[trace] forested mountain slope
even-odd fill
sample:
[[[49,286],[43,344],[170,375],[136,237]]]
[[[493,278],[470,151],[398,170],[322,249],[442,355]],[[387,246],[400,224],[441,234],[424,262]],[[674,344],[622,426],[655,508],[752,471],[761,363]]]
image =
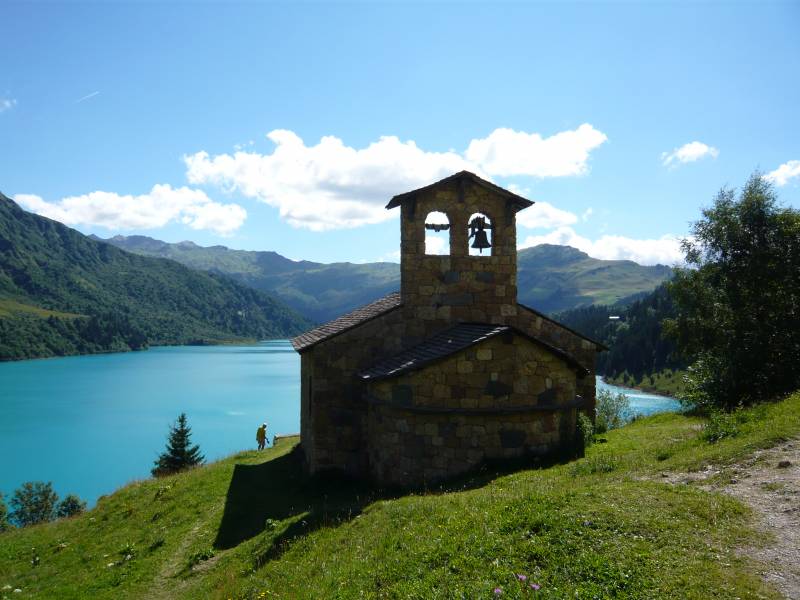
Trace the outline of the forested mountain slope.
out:
[[[170,258],[192,267],[226,274],[249,286],[273,293],[300,312],[317,321],[327,321],[399,288],[400,269],[397,263],[370,263],[364,264],[342,263],[325,264],[306,261],[292,261],[274,252],[232,250],[224,246],[202,247],[190,242],[168,243],[142,236],[116,236],[105,241],[129,251],[151,256]],[[642,266],[630,261],[615,261],[599,260],[569,246],[542,245],[519,251],[519,298],[521,302],[547,313],[599,303],[610,304],[636,293],[651,291],[660,283],[671,276],[671,268],[662,265]]]
[[[141,348],[151,344],[204,343],[246,338],[270,338],[291,336],[308,327],[311,323],[275,298],[217,274],[192,270],[176,262],[137,255],[89,238],[55,221],[26,212],[0,193],[0,359],[46,356]]]

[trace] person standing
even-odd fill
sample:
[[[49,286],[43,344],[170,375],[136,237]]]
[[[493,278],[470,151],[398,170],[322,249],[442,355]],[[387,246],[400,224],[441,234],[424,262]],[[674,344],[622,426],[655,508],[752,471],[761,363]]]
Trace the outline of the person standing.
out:
[[[267,427],[267,423],[263,423],[257,430],[256,437],[258,444],[258,450],[262,450],[265,448],[267,435],[266,433]]]

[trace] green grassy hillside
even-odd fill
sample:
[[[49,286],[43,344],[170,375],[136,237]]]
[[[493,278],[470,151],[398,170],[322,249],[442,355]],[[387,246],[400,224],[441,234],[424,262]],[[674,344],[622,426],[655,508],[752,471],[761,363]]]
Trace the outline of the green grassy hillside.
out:
[[[16,598],[492,598],[497,587],[506,598],[777,598],[777,594],[756,576],[757,565],[734,550],[769,541],[754,531],[750,511],[736,500],[691,484],[670,484],[663,474],[699,470],[710,464],[724,468],[763,447],[800,435],[800,392],[782,402],[749,410],[738,434],[712,445],[698,437],[701,419],[671,414],[644,419],[606,435],[607,443],[592,445],[584,459],[503,474],[485,471],[442,488],[409,494],[385,493],[352,483],[304,479],[292,438],[265,452],[248,451],[178,476],[136,482],[99,501],[95,510],[78,517],[0,535],[0,584],[23,590]],[[542,587],[538,592],[521,586],[517,574]]]
[[[300,312],[317,321],[327,321],[399,288],[399,265],[395,263],[374,263],[362,264],[342,263],[324,264],[305,261],[292,261],[274,252],[261,252],[234,250],[222,246],[202,247],[190,242],[172,244],[142,236],[116,236],[105,241],[128,251],[150,256],[169,258],[191,267],[226,274],[251,287],[273,293]],[[671,276],[671,268],[664,266],[642,266],[630,261],[610,261],[594,259],[576,249],[564,246],[540,245],[519,252],[519,300],[546,313],[595,304],[612,304],[637,293],[651,291],[660,283]]]
[[[150,344],[171,344],[242,339],[286,337],[308,328],[310,322],[273,297],[237,283],[224,276],[190,269],[173,261],[140,256],[91,239],[59,223],[25,211],[0,193],[0,359],[35,357],[140,348]]]

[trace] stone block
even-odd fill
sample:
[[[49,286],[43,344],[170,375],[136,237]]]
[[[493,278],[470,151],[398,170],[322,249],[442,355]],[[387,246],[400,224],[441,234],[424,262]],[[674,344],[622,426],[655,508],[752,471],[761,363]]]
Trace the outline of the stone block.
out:
[[[492,360],[492,348],[478,348],[475,354],[478,360]]]
[[[501,304],[500,307],[500,312],[502,316],[517,316],[517,308],[515,305],[507,304]]]
[[[495,296],[500,298],[505,297],[506,293],[506,286],[503,285],[499,285],[495,287]]]
[[[457,369],[458,373],[464,374],[473,372],[473,366],[472,362],[462,360],[457,363]]]

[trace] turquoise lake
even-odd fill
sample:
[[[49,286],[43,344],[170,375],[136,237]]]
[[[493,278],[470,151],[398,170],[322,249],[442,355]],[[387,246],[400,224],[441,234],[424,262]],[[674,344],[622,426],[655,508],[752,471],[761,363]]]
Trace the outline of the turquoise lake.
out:
[[[186,413],[196,442],[209,461],[255,446],[255,431],[260,423],[267,420],[269,440],[274,434],[299,433],[300,360],[288,341],[270,341],[251,346],[164,347],[138,352],[0,363],[0,491],[7,497],[25,481],[51,481],[60,496],[74,492],[94,505],[97,498],[132,480],[149,476],[153,462],[165,445],[168,427],[181,411]],[[677,403],[671,399],[606,385],[598,380],[598,386],[627,393],[634,411],[646,414],[677,409]]]

